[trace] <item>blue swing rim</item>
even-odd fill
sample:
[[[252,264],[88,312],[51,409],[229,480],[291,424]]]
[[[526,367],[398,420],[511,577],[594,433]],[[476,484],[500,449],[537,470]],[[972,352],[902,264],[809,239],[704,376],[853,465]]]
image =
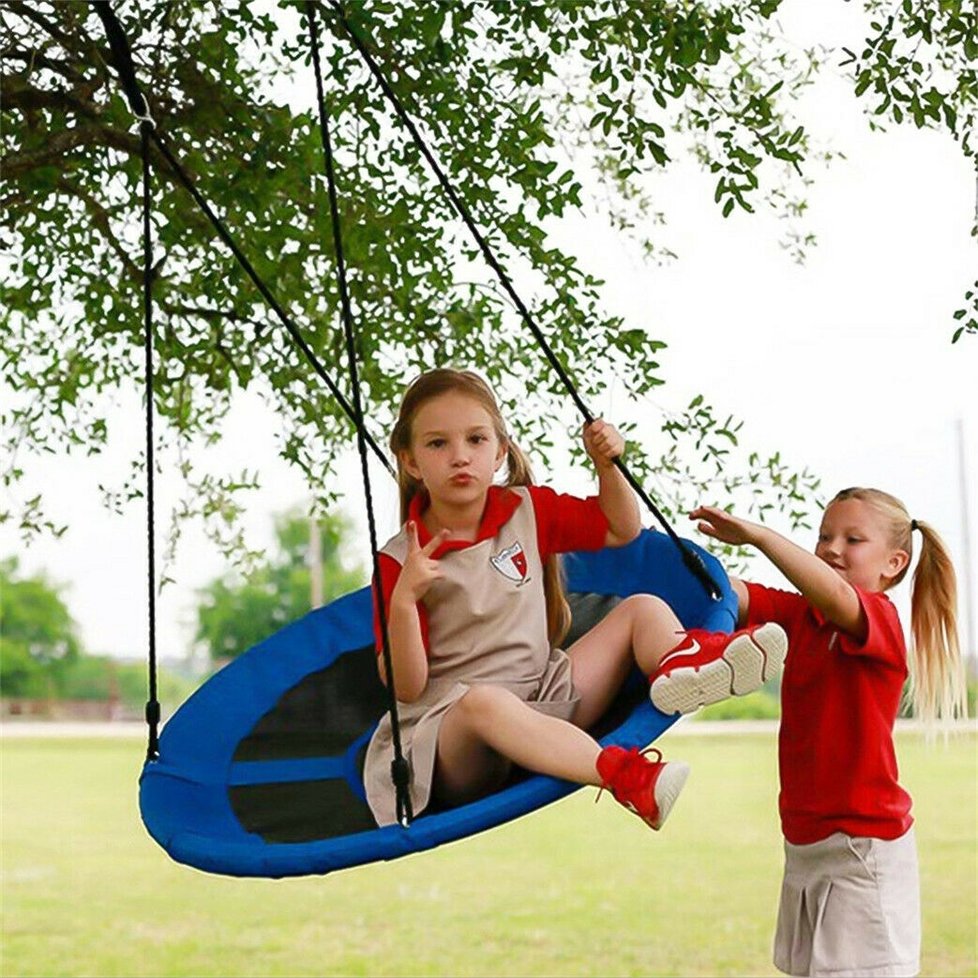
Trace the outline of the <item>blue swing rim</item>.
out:
[[[283,877],[323,874],[375,861],[396,859],[476,834],[541,808],[578,790],[579,785],[543,775],[532,775],[473,803],[417,817],[408,827],[392,825],[306,842],[270,842],[242,828],[228,803],[228,787],[236,782],[233,757],[236,746],[260,718],[257,698],[246,704],[226,701],[236,686],[261,690],[263,704],[269,708],[304,676],[372,643],[371,590],[366,586],[302,617],[239,656],[196,690],[161,729],[158,758],[146,760],[140,779],[140,812],[148,833],[176,861],[207,872],[234,876]],[[713,599],[682,565],[680,552],[664,533],[645,530],[627,547],[564,555],[563,568],[568,592],[618,596],[671,590],[686,598],[686,609],[674,596],[670,602],[685,626],[731,632],[737,619],[736,594],[717,559],[693,542],[685,542],[702,558],[722,594]],[[655,740],[679,718],[662,714],[643,696],[636,708],[598,742],[642,749]],[[319,761],[333,775],[355,773],[355,755],[372,730],[355,739],[342,757]],[[655,589],[634,569],[651,559],[668,586]],[[289,781],[288,761],[263,762],[265,779],[276,780],[275,765]],[[199,816],[198,808],[206,810],[208,831],[195,831],[183,815]],[[223,717],[223,726],[207,725],[215,717]]]

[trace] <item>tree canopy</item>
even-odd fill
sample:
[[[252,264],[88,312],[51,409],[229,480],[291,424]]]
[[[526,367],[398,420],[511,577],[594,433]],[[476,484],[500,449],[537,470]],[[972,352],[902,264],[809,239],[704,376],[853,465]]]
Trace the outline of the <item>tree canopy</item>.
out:
[[[654,176],[690,155],[713,175],[715,201],[723,214],[772,206],[789,218],[785,246],[799,259],[812,242],[802,223],[807,165],[826,154],[793,115],[793,101],[833,52],[795,49],[777,28],[778,0],[604,0],[504,3],[369,0],[345,6],[347,16],[432,146],[588,403],[612,375],[636,398],[662,384],[657,337],[607,314],[598,282],[573,254],[554,246],[547,232],[565,214],[595,207],[653,261],[670,258],[655,236],[665,209],[655,195]],[[3,16],[3,207],[8,219],[0,306],[6,447],[11,450],[3,482],[14,485],[33,452],[102,450],[111,432],[112,393],[138,382],[142,352],[140,300],[139,137],[115,76],[99,19],[88,4],[4,0]],[[117,4],[154,122],[344,393],[348,390],[303,4],[142,0]],[[562,392],[383,97],[327,3],[321,6],[326,95],[339,181],[339,202],[369,429],[381,444],[404,384],[425,367],[448,364],[476,367],[494,384],[518,438],[543,462],[569,417]],[[352,440],[351,424],[296,351],[158,152],[150,158],[155,186],[156,409],[163,420],[160,449],[176,454],[205,511],[227,512],[227,498],[249,478],[201,479],[186,462],[188,448],[216,440],[236,391],[258,390],[282,420],[281,452],[324,498],[337,453]],[[854,96],[864,100],[874,122],[941,127],[973,158],[978,38],[973,8],[959,0],[862,1],[874,20],[848,53]],[[701,398],[662,420],[668,451],[629,463],[640,479],[654,468],[673,501],[695,498],[706,481],[728,495],[743,488],[759,507],[777,505],[802,521],[818,480],[784,465],[779,455],[734,457],[739,424]],[[12,515],[27,532],[50,524],[36,498]],[[974,287],[968,291],[956,334],[978,331]],[[121,494],[139,495],[139,460]]]

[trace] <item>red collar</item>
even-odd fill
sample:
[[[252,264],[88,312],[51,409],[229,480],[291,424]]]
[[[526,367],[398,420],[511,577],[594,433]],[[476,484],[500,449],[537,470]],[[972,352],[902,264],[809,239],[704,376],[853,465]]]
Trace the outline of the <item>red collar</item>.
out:
[[[436,559],[448,552],[464,549],[482,541],[494,537],[502,526],[509,520],[522,501],[521,496],[506,487],[490,485],[475,541],[450,540],[440,546],[432,556]],[[419,545],[423,547],[431,540],[431,535],[421,517],[429,502],[427,493],[423,491],[416,494],[409,503],[408,519],[414,521],[417,527]]]

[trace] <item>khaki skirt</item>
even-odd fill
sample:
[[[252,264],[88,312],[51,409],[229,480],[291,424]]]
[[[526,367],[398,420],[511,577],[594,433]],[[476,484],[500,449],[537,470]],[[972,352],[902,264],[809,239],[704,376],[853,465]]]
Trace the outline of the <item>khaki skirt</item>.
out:
[[[920,919],[918,862],[913,827],[901,837],[891,841],[865,837],[852,837],[840,832],[813,844],[796,846],[785,841],[785,868],[774,947],[774,963],[781,971],[794,976],[913,976],[919,973]]]
[[[440,727],[449,710],[465,695],[472,685],[453,679],[430,682],[421,700],[410,704],[397,704],[402,751],[410,770],[410,796],[415,817],[430,803]],[[570,660],[564,651],[555,648],[550,654],[543,676],[533,681],[513,682],[501,680],[493,684],[510,690],[539,712],[571,721],[580,699],[573,684]],[[385,713],[369,744],[364,765],[364,783],[368,803],[379,826],[396,823],[396,799],[391,777],[393,750],[390,716]]]

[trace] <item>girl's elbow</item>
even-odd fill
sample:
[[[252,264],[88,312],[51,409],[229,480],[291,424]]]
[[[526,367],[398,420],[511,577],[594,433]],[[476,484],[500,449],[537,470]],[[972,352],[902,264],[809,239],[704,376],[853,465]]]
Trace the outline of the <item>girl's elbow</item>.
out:
[[[427,675],[395,677],[395,694],[398,701],[407,704],[413,703],[421,697],[427,687]]]
[[[423,691],[425,683],[413,682],[396,674],[394,684],[395,696],[398,702],[411,703],[418,699]],[[381,683],[387,688],[390,684],[382,659],[378,663],[378,672]]]
[[[858,593],[851,585],[840,579],[826,601],[826,607],[821,609],[826,618],[845,632],[854,638],[861,641],[865,639],[867,630],[867,622]]]
[[[637,528],[620,531],[608,531],[605,540],[605,547],[622,547],[634,541],[639,535],[641,531],[640,524]]]
[[[413,685],[409,686],[406,684],[398,684],[395,691],[397,701],[401,703],[408,704],[413,703],[419,699],[424,688],[422,685],[419,689]]]

